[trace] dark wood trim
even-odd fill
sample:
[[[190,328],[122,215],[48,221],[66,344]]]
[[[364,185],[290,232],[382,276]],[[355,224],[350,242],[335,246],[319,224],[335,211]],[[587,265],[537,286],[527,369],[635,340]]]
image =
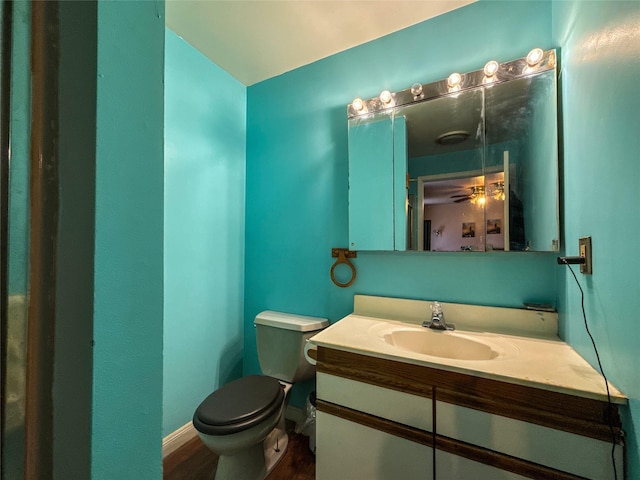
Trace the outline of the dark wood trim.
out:
[[[56,264],[56,316],[54,388],[54,429],[57,442],[55,451],[53,478],[70,479],[85,479],[91,477],[93,366],[94,289],[96,148],[97,103],[97,30],[98,2],[92,1],[59,2],[58,16],[60,32],[58,78],[59,123],[58,128],[58,155],[59,207]]]
[[[384,432],[391,435],[409,440],[413,442],[422,444],[427,446],[433,448],[434,444],[434,436],[432,432],[427,432],[422,430],[397,423],[383,418],[367,414],[345,407],[321,400],[317,400],[317,410],[346,420]]]
[[[503,470],[512,472],[525,477],[535,479],[562,480],[585,480],[584,477],[574,475],[504,454],[470,444],[439,435],[435,435],[435,441],[436,449],[443,451]]]
[[[609,423],[609,406],[606,402],[476,376],[384,359],[319,346],[318,353],[317,371],[376,385],[433,399],[432,388],[435,387],[437,400],[460,405],[477,410],[605,441],[612,441]],[[621,421],[617,407],[612,405],[612,421],[617,440],[621,443]]]
[[[58,127],[58,1],[31,3],[31,51],[32,87],[30,189],[31,206],[30,241],[30,290],[28,311],[26,409],[25,416],[25,478],[50,479],[53,474],[53,373],[54,361],[56,246],[58,203],[57,149]]]
[[[443,388],[437,388],[436,400],[526,422],[608,442],[613,441],[610,426],[606,423],[597,423],[591,420],[595,411],[586,408],[577,401],[575,405],[558,405],[556,411],[548,411],[550,404],[545,391],[533,389],[528,397],[529,405],[523,405],[520,401],[514,402],[510,400],[519,397],[517,393],[510,392],[512,384],[505,383],[500,389],[500,395],[505,394],[507,398],[496,397],[492,398],[471,395],[448,391]],[[607,404],[595,405],[597,415],[602,408],[602,413],[606,414]],[[618,443],[622,443],[619,427],[616,431]],[[569,413],[567,409],[575,410]],[[581,413],[585,416],[580,418]]]
[[[322,347],[318,347],[317,372],[330,374],[358,381],[424,397],[431,398],[432,392],[432,384],[426,381],[422,367],[384,359]]]
[[[312,359],[317,361],[317,349],[314,349],[312,348],[307,351],[307,355]]]

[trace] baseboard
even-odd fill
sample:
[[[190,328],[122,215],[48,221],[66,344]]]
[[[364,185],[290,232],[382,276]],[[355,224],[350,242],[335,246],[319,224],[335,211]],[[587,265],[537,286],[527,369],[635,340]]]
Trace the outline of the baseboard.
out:
[[[170,434],[163,438],[162,445],[162,456],[163,460],[169,455],[197,436],[197,432],[193,426],[192,422],[189,422]]]

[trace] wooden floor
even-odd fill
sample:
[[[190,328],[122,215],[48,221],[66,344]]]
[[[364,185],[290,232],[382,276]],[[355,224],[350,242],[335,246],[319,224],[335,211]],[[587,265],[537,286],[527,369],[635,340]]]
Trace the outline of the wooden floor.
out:
[[[212,480],[214,475],[218,457],[210,451],[202,442],[198,436],[168,456],[163,462],[163,480]],[[315,480],[315,456],[308,448],[309,438],[300,434],[291,433],[289,435],[289,444],[284,456],[276,467],[267,478],[267,480]]]
[[[163,480],[212,480],[217,464],[217,456],[207,448],[202,442],[197,436],[169,455],[163,461]]]

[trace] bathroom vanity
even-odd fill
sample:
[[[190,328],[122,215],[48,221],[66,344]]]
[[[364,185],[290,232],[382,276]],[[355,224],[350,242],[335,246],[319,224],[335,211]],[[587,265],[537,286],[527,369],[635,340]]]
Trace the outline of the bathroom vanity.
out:
[[[624,457],[621,424],[617,406],[628,401],[624,395],[609,383],[611,405],[607,401],[604,378],[557,336],[557,313],[442,303],[446,321],[457,325],[454,332],[433,331],[420,326],[430,313],[430,302],[355,295],[354,312],[309,340],[317,346],[317,445],[316,476],[317,480],[347,479],[519,479],[528,478],[581,479],[613,479],[612,447],[619,480],[624,478]]]

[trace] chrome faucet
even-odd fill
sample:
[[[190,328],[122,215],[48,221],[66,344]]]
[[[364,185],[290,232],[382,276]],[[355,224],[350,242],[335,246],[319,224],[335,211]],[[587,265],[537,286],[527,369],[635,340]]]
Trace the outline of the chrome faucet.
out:
[[[431,316],[431,320],[425,320],[422,324],[422,326],[428,328],[436,330],[454,330],[455,326],[452,324],[447,324],[445,320],[443,311],[442,306],[439,302],[435,301],[429,306],[432,312]]]

